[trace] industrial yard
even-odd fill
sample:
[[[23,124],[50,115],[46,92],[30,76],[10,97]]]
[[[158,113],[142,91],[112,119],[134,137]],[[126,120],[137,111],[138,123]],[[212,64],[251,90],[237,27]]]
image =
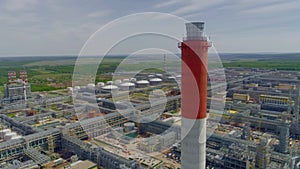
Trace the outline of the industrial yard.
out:
[[[149,74],[140,74],[139,79],[121,79],[117,81],[70,88],[47,94],[35,93],[28,93],[25,101],[23,92],[16,93],[17,98],[7,96],[2,103],[1,114],[1,130],[0,134],[1,144],[1,168],[32,168],[47,167],[54,168],[58,166],[71,167],[76,160],[89,160],[102,168],[137,168],[142,166],[150,168],[178,168],[180,164],[180,153],[181,99],[178,87],[174,81],[170,81],[167,74]],[[286,71],[255,69],[230,68],[225,69],[228,88],[224,101],[225,108],[223,112],[209,109],[208,127],[208,131],[213,131],[207,142],[207,168],[274,168],[296,168],[299,163],[300,144],[299,139],[299,83],[300,73],[296,72]],[[123,93],[129,92],[136,109],[140,110],[141,115],[155,115],[156,119],[149,123],[138,123],[132,120],[134,113],[121,99],[116,103],[112,102],[110,92],[116,92],[118,96],[122,98]],[[162,112],[159,104],[151,111],[147,111],[149,107],[148,96],[151,88],[162,89],[167,95],[167,103],[165,108]],[[82,106],[75,108],[80,109],[81,114],[76,114],[72,100],[71,92],[77,91]],[[90,98],[88,94],[91,89],[96,91],[98,108],[88,103]],[[8,85],[11,91],[18,84]],[[217,125],[212,125],[216,119],[220,119]],[[208,95],[208,103],[213,99]],[[122,116],[117,112],[122,109]],[[178,76],[177,81],[182,77]],[[155,77],[155,82],[151,81]]]
[[[25,70],[9,71],[1,99],[0,112],[0,168],[7,169],[37,169],[41,168],[70,169],[181,169],[205,168],[210,169],[300,169],[300,134],[299,109],[300,87],[300,72],[274,69],[250,68],[242,68],[238,67],[206,69],[203,63],[193,61],[192,57],[197,61],[198,55],[192,52],[188,45],[194,46],[202,45],[197,50],[201,57],[208,56],[207,50],[212,45],[203,34],[204,23],[198,22],[187,24],[187,37],[179,46],[182,50],[182,58],[189,67],[182,66],[180,71],[168,73],[166,59],[164,57],[164,70],[154,69],[140,72],[131,77],[132,73],[128,70],[121,73],[109,72],[102,72],[101,76],[106,75],[106,81],[98,77],[95,82],[82,85],[65,86],[48,91],[32,91],[31,87],[30,74]],[[196,79],[194,84],[190,81],[192,76]],[[202,29],[193,29],[194,24]],[[187,72],[190,67],[194,74]],[[111,78],[114,73],[117,79]]]

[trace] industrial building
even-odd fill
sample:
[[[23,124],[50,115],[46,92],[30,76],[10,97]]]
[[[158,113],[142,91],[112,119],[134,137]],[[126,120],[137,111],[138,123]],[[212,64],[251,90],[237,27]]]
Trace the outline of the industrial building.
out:
[[[72,164],[71,164],[69,169],[95,169],[99,168],[96,166],[98,165],[90,161],[86,160],[84,161],[78,161]]]
[[[21,100],[25,98],[24,93],[24,85],[22,84],[13,84],[9,85],[5,85],[4,88],[4,98],[6,98],[12,101],[15,100]],[[30,84],[26,84],[25,86],[25,90],[27,97],[30,96],[31,92],[31,89]]]
[[[21,100],[26,100],[29,96],[30,98],[31,91],[31,87],[27,79],[27,72],[25,71],[20,71],[19,74],[19,78],[17,78],[17,73],[15,72],[8,72],[8,84],[5,84],[4,87],[4,100],[2,101],[11,102]]]

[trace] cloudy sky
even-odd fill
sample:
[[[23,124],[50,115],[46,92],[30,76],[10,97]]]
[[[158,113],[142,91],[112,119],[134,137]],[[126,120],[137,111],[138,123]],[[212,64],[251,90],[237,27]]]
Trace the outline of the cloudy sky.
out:
[[[211,37],[218,52],[295,52],[300,52],[300,0],[186,0],[116,0],[0,0],[0,56],[4,56],[35,55],[39,56],[46,55],[77,55],[89,37],[102,26],[117,18],[131,14],[145,12],[159,12],[168,13],[179,16],[187,20],[194,21],[206,21],[206,31]]]

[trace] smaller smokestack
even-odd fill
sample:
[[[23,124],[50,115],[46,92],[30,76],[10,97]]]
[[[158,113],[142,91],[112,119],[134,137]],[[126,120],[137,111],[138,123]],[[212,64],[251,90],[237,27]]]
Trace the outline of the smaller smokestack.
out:
[[[23,88],[23,92],[25,104],[26,104],[27,100],[26,87],[26,82],[22,80]]]

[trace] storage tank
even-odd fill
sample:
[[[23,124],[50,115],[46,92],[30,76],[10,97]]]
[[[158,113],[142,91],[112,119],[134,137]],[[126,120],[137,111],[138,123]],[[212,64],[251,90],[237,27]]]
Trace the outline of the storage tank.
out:
[[[135,84],[130,82],[128,82],[120,84],[120,89],[123,90],[133,90],[135,88]]]
[[[100,101],[104,98],[96,98],[97,103],[102,102]]]
[[[123,79],[123,81],[124,83],[129,82],[131,81],[128,79]]]
[[[68,93],[72,93],[73,92],[73,88],[71,87],[67,87],[67,89]]]
[[[102,87],[105,86],[105,83],[103,82],[98,82],[97,85],[98,87]]]
[[[107,80],[106,85],[112,85],[113,83],[113,81],[108,81]]]
[[[120,89],[116,86],[114,85],[105,85],[107,86],[103,86],[101,89],[101,92],[103,93],[107,93],[116,92]]]
[[[169,82],[173,82],[176,81],[176,77],[172,76],[168,76],[170,77],[167,77],[167,81]]]
[[[80,90],[80,86],[76,86],[75,85],[74,90]]]
[[[118,79],[116,80],[115,80],[114,84],[116,85],[120,85],[122,82],[122,80]]]
[[[153,78],[151,79],[150,80],[150,85],[157,85],[162,83],[162,79],[158,78]]]
[[[129,132],[133,130],[134,130],[135,124],[132,122],[126,122],[128,123],[124,123],[124,130],[125,132]]]
[[[134,83],[138,80],[136,78],[130,78],[130,82]]]
[[[95,89],[95,84],[91,83],[90,82],[87,86],[88,89],[93,90]]]
[[[177,79],[181,79],[182,76],[181,75],[177,75],[176,77]]]
[[[141,81],[137,81],[136,84],[138,88],[141,88],[148,87],[150,83],[148,82],[150,81],[144,80],[139,80]]]

